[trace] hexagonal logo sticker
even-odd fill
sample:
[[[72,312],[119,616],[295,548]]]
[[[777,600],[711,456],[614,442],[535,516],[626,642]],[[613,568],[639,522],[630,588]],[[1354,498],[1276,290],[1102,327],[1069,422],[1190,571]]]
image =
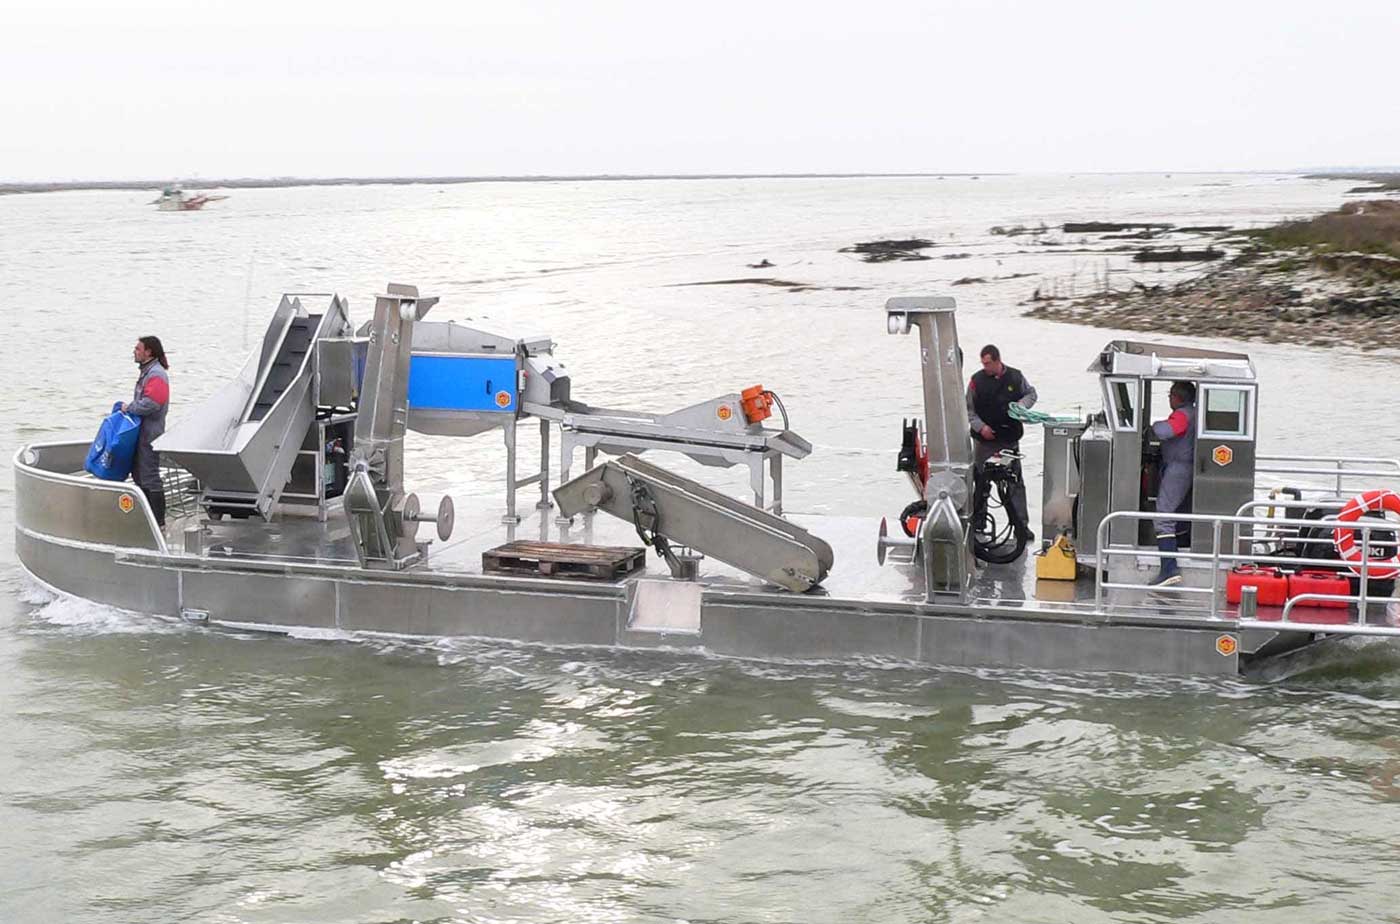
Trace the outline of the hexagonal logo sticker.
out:
[[[1228,466],[1233,460],[1233,451],[1231,447],[1223,445],[1217,445],[1212,452],[1212,459],[1217,466]]]
[[[124,493],[119,496],[117,504],[120,511],[125,514],[129,514],[134,510],[135,504],[134,497],[128,493]]]
[[[1232,635],[1225,634],[1218,636],[1215,642],[1215,648],[1220,655],[1228,657],[1236,652],[1238,647],[1237,639]]]

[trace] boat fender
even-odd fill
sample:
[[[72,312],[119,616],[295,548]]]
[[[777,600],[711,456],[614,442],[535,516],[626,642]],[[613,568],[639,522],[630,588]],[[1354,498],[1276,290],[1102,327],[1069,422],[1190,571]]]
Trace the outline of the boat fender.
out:
[[[1400,496],[1393,491],[1381,489],[1364,492],[1348,501],[1337,516],[1338,521],[1357,522],[1364,515],[1375,512],[1387,512],[1400,516]],[[1341,560],[1348,563],[1352,572],[1361,576],[1362,548],[1355,529],[1347,527],[1336,527],[1333,532],[1334,545]],[[1400,576],[1400,549],[1392,549],[1388,557],[1372,557],[1367,564],[1366,573],[1369,579],[1386,580]]]

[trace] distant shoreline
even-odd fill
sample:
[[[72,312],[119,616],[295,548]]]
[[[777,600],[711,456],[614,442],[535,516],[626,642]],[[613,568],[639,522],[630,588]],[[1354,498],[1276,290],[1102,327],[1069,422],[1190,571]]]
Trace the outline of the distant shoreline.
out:
[[[752,174],[730,173],[704,174],[619,174],[402,177],[347,177],[325,178],[284,177],[266,178],[234,178],[180,181],[158,180],[71,181],[63,182],[0,182],[0,195],[68,191],[138,190],[159,190],[173,184],[192,189],[245,189],[326,186],[408,185],[448,185],[488,183],[590,182],[654,180],[809,179],[910,178],[1007,176],[1012,174],[991,172],[981,173],[945,173],[828,173]]]
[[[976,178],[1021,175],[1025,172],[970,172],[733,173],[695,174],[566,174],[398,177],[333,177],[329,178],[285,177],[260,178],[252,177],[199,180],[99,180],[22,182],[0,181],[0,195],[69,191],[160,190],[173,184],[190,189],[248,189],[335,186],[404,185],[453,185],[483,183],[595,182],[662,180],[808,179],[916,178]],[[1191,170],[1187,171],[1085,171],[1063,175],[1172,175],[1280,175],[1311,179],[1366,181],[1396,187],[1400,175],[1392,171],[1323,172],[1302,170],[1230,170],[1210,171]]]

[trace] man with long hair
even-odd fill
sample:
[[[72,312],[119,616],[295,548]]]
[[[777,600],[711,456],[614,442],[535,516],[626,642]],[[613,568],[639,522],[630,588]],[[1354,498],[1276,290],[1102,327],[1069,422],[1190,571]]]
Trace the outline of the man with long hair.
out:
[[[141,419],[141,427],[132,469],[132,478],[147,499],[158,525],[164,527],[166,502],[159,470],[159,455],[152,446],[153,441],[164,432],[170,394],[168,371],[169,365],[161,342],[157,336],[143,336],[138,339],[133,349],[133,358],[140,369],[131,402],[123,404],[122,410]]]

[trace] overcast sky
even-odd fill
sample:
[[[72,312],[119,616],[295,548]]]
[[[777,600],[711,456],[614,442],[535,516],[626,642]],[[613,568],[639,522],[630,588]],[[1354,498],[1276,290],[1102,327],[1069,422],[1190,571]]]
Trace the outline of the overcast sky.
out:
[[[945,0],[622,2],[304,2],[96,2],[4,0],[0,4],[0,180],[228,177],[648,173],[935,172],[1285,169],[1313,165],[1400,164],[1396,58],[1400,40],[1400,0],[1349,3],[1087,0],[1018,3]]]

